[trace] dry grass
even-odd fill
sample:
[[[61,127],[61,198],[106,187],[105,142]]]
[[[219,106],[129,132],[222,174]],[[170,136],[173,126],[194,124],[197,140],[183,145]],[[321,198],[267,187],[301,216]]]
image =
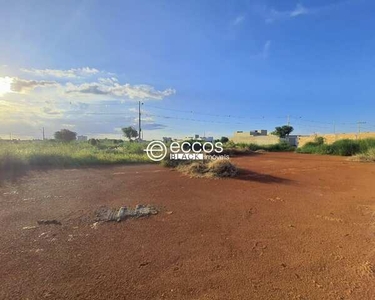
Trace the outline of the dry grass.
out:
[[[350,160],[354,161],[369,162],[375,162],[375,148],[372,148],[368,150],[364,153],[361,153],[350,158]]]
[[[215,160],[217,161],[203,162],[194,162],[190,164],[183,164],[178,166],[177,169],[183,173],[192,177],[218,178],[233,177],[237,175],[238,171],[237,167],[228,160]]]

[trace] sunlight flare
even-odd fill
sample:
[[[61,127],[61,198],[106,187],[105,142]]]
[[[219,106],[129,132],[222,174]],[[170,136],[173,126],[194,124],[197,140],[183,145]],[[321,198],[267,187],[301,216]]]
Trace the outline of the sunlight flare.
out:
[[[0,77],[0,96],[1,96],[7,93],[11,92],[11,90],[12,78],[8,77]]]

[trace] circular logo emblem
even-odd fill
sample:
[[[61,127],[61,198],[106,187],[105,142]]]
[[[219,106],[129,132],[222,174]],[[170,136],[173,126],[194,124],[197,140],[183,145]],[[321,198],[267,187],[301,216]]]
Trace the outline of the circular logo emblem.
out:
[[[154,161],[161,161],[166,156],[167,152],[167,148],[163,142],[159,141],[153,141],[148,144],[146,149],[144,150],[149,158]]]

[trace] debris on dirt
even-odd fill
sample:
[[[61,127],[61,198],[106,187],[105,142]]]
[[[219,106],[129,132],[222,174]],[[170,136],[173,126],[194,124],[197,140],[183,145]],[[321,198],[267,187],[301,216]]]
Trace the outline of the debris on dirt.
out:
[[[139,264],[139,268],[146,266],[151,263],[148,261],[144,261],[146,262],[143,262]]]
[[[158,213],[158,210],[151,206],[138,204],[135,208],[121,207],[118,209],[114,209],[105,207],[101,207],[96,213],[96,220],[99,221],[115,221],[119,222],[128,218],[137,218],[145,216],[154,215]]]
[[[35,198],[24,198],[23,201],[31,201],[35,200]]]
[[[359,271],[361,276],[374,277],[375,269],[374,265],[372,264],[368,261],[367,261],[363,263],[359,266]]]
[[[277,198],[268,198],[269,201],[274,202],[279,202],[277,201],[283,202],[284,200],[279,197],[275,197]]]
[[[39,220],[37,221],[38,225],[62,225],[61,222],[58,221],[54,219],[50,220]]]
[[[324,220],[336,222],[342,223],[343,221],[344,220],[340,218],[336,218],[328,216],[316,215],[316,218],[320,218]]]
[[[18,191],[14,190],[15,191],[7,192],[3,193],[4,196],[9,195],[18,195]]]
[[[220,178],[229,177],[235,177],[238,172],[238,168],[234,165],[228,160],[214,160],[209,162],[205,161],[195,162],[187,164],[188,163],[183,163],[176,168],[183,173],[192,177]]]
[[[263,149],[259,149],[254,151],[256,153],[263,153],[267,152],[267,151]]]
[[[169,215],[173,214],[173,211],[168,211],[165,213]]]
[[[21,229],[25,230],[30,230],[38,228],[37,226],[26,226]]]
[[[99,224],[99,222],[94,222],[96,223],[93,223],[90,227],[93,229],[97,229]]]

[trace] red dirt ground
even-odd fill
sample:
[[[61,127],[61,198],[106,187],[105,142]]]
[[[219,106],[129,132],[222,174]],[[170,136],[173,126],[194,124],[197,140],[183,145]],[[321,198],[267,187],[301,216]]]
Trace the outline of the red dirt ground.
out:
[[[375,209],[375,165],[347,161],[339,157],[304,155],[289,153],[266,153],[232,159],[242,169],[240,178],[220,180],[189,178],[177,172],[155,165],[123,166],[41,171],[32,171],[12,183],[6,182],[0,186],[0,299],[279,299],[375,299],[375,230],[373,217]],[[92,229],[95,210],[104,205],[112,207],[140,204],[155,204],[162,209],[158,215],[116,223],[103,223]],[[24,226],[36,226],[39,219],[58,219],[63,225],[42,225],[25,231]]]

